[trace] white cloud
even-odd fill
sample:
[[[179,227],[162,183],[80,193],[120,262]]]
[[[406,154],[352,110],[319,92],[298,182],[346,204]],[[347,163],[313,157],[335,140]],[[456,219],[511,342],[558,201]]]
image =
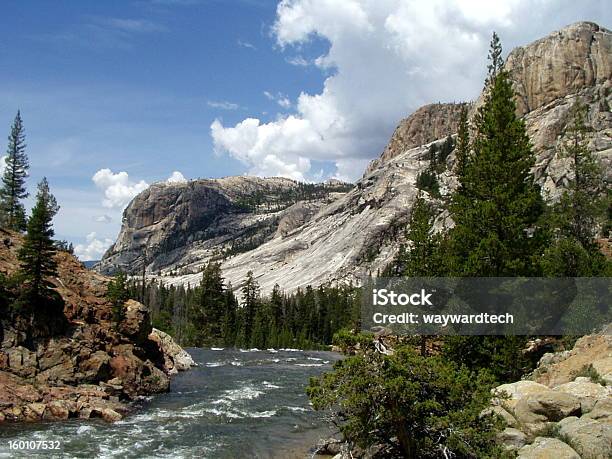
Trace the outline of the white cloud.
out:
[[[258,173],[269,156],[274,160],[267,163],[278,165],[277,174],[311,176],[308,160],[331,161],[336,165],[337,176],[355,178],[363,172],[355,167],[380,154],[398,121],[422,105],[431,102],[468,100],[477,97],[484,78],[488,45],[493,29],[500,34],[506,50],[531,41],[574,21],[586,19],[603,21],[610,16],[602,2],[591,0],[581,2],[542,0],[509,0],[492,2],[488,0],[386,0],[377,2],[362,0],[284,0],[279,3],[273,31],[280,49],[303,49],[315,37],[329,42],[329,50],[313,63],[328,75],[320,92],[315,94],[302,92],[297,100],[296,113],[281,115],[269,123],[250,117],[232,126],[225,126],[217,119],[210,127],[216,151],[226,152],[250,166],[250,173]],[[292,64],[301,65],[307,61],[291,57]],[[268,93],[271,99],[278,100],[276,95]]]
[[[280,92],[276,93],[276,95],[268,91],[264,91],[263,93],[265,97],[269,100],[276,102],[281,108],[287,109],[291,108],[292,105],[290,100],[287,96]]]
[[[3,176],[6,166],[6,162],[7,156],[5,155],[1,157],[0,158],[0,177]]]
[[[112,217],[106,214],[102,214],[104,215],[98,215],[93,218],[95,222],[102,223],[111,223],[112,221]]]
[[[77,244],[74,248],[76,256],[82,261],[99,260],[108,248],[113,245],[113,240],[109,238],[106,238],[102,240],[97,239],[97,234],[94,232],[90,232],[86,237],[86,244]]]
[[[228,110],[236,110],[241,107],[237,104],[226,101],[207,101],[207,105],[210,107],[219,109]]]
[[[287,58],[286,61],[288,63],[295,66],[304,67],[311,65],[312,63],[304,58],[303,56],[297,55],[299,56],[295,56]]]
[[[169,183],[182,183],[187,182],[187,180],[181,172],[177,171],[173,171],[169,178],[166,181]]]
[[[102,202],[103,207],[123,209],[129,203],[131,199],[141,192],[148,188],[148,184],[143,180],[136,182],[129,181],[128,173],[124,171],[116,173],[113,173],[110,169],[106,168],[96,172],[92,178],[93,181],[98,188],[104,191],[105,198]]]
[[[252,44],[252,43],[238,39],[237,42],[237,44],[238,46],[254,50],[258,49]]]

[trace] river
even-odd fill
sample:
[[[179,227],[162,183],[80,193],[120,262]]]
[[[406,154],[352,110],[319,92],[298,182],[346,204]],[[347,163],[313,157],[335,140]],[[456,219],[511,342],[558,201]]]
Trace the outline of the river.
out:
[[[313,411],[304,392],[309,378],[327,370],[339,356],[330,352],[282,350],[253,351],[210,349],[188,349],[199,366],[173,377],[169,393],[147,398],[140,410],[112,425],[99,420],[71,420],[64,422],[28,424],[0,424],[0,457],[31,457],[36,454],[32,451],[18,453],[9,450],[9,440],[36,440],[59,441],[62,449],[53,454],[40,452],[46,457],[77,458],[281,458],[307,457],[308,448],[319,438],[330,436],[332,432],[320,413]]]

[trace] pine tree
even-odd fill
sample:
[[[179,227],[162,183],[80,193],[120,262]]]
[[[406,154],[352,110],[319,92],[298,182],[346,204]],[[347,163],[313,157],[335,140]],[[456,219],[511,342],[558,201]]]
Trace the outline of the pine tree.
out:
[[[52,285],[47,278],[57,275],[57,265],[54,257],[56,250],[53,239],[54,233],[52,226],[52,219],[59,209],[55,199],[50,192],[47,180],[44,178],[39,184],[35,205],[27,225],[27,231],[23,245],[18,255],[21,265],[21,272],[27,284],[27,290],[32,300],[37,301],[43,298]]]
[[[127,286],[127,276],[122,272],[118,272],[112,280],[108,283],[106,295],[112,306],[112,318],[117,326],[125,317],[125,303],[130,297]]]
[[[596,158],[588,148],[586,136],[587,128],[585,123],[586,107],[577,101],[570,111],[570,122],[566,132],[566,140],[560,153],[561,157],[569,158],[573,175],[567,188],[562,194],[558,202],[553,205],[550,215],[549,222],[556,235],[552,245],[545,253],[542,263],[546,274],[566,277],[595,276],[604,274],[611,265],[600,251],[595,239],[598,222],[604,218],[602,202],[609,198],[605,192],[606,186],[602,169]]]
[[[7,155],[5,161],[5,168],[0,189],[0,212],[1,224],[6,227],[17,231],[22,231],[26,229],[26,223],[25,210],[21,200],[28,196],[25,187],[25,180],[28,174],[27,172],[29,168],[28,159],[25,152],[25,135],[20,112],[18,111],[11,129],[8,141]]]
[[[486,85],[490,85],[497,76],[498,74],[502,72],[504,63],[502,55],[502,47],[500,39],[496,32],[493,32],[492,41],[491,39],[490,46],[488,57],[489,63],[487,67],[488,71],[488,76],[486,80]]]
[[[455,172],[461,184],[461,181],[465,173],[466,165],[469,157],[470,149],[470,143],[468,119],[468,113],[467,106],[464,106],[461,111],[457,139],[455,152],[456,160]]]
[[[508,73],[501,68],[501,48],[498,37],[494,34],[490,56],[491,61],[484,104],[479,110],[475,118],[476,135],[472,143],[472,153],[462,167],[459,189],[453,194],[450,211],[456,226],[450,231],[451,271],[453,275],[474,277],[532,275],[536,273],[536,264],[533,260],[542,254],[545,244],[544,232],[538,229],[537,224],[544,208],[539,188],[535,183],[531,170],[535,160],[523,122],[516,114],[513,89]]]
[[[249,270],[244,286],[242,287],[243,301],[243,305],[242,309],[243,315],[243,333],[244,345],[248,346],[250,343],[254,325],[255,317],[259,304],[259,287],[253,276],[253,272]]]
[[[403,275],[409,277],[426,277],[438,275],[441,269],[438,253],[440,242],[439,236],[432,234],[434,215],[431,205],[425,201],[421,193],[419,193],[413,205],[408,228],[406,236],[410,246],[409,250],[404,250],[400,260]]]

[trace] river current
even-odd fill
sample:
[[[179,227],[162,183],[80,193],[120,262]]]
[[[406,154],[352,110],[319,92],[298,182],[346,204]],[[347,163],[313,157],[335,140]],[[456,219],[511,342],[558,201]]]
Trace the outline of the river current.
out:
[[[329,352],[285,350],[188,349],[199,366],[173,377],[169,393],[147,398],[139,410],[113,425],[99,420],[71,420],[64,422],[29,424],[0,424],[0,458],[43,456],[47,457],[76,458],[292,458],[308,457],[308,448],[320,438],[330,436],[332,432],[323,418],[323,414],[313,410],[305,393],[309,378],[329,369],[339,355]],[[9,440],[35,440],[60,441],[61,449],[53,453],[28,450],[21,452],[9,450]]]

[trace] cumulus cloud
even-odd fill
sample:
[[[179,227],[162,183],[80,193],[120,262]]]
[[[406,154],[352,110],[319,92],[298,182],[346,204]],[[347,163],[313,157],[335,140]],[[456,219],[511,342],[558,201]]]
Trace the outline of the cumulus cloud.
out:
[[[130,201],[134,197],[141,192],[148,188],[148,184],[143,180],[136,182],[130,181],[128,173],[124,171],[116,173],[113,173],[110,169],[106,168],[100,170],[95,173],[92,179],[96,186],[104,192],[104,198],[101,204],[106,208],[123,209]]]
[[[187,182],[187,180],[181,172],[177,171],[173,171],[169,178],[166,181],[169,183],[182,183]]]
[[[500,34],[506,50],[545,35],[569,23],[584,19],[603,21],[611,17],[601,2],[590,0],[580,2],[541,0],[511,0],[492,2],[488,0],[389,0],[377,2],[353,0],[284,0],[279,3],[273,33],[281,50],[303,49],[314,39],[325,39],[329,45],[328,51],[313,62],[328,75],[320,92],[316,94],[302,92],[297,99],[296,113],[279,116],[269,123],[250,117],[232,126],[224,126],[218,119],[211,124],[211,133],[216,150],[230,154],[248,165],[252,174],[277,168],[276,174],[306,177],[310,175],[310,160],[331,161],[336,165],[336,177],[354,179],[363,171],[355,166],[378,156],[399,120],[425,103],[467,100],[477,97],[483,82],[488,44],[493,29]],[[308,63],[305,59],[288,58],[293,65]]]
[[[83,261],[99,260],[105,252],[113,243],[112,239],[106,238],[102,240],[98,239],[96,232],[91,232],[86,237],[86,244],[77,244],[74,248],[75,253],[80,260]]]

